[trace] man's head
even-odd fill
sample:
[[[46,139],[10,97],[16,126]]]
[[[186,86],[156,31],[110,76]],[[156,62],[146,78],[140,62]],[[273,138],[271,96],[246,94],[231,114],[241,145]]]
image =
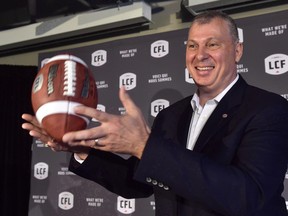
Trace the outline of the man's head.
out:
[[[199,90],[200,97],[205,95],[210,99],[216,96],[228,86],[235,78],[237,73],[236,64],[240,59],[242,55],[243,48],[241,42],[239,44],[237,28],[234,20],[224,13],[216,11],[211,11],[209,12],[205,12],[195,17],[190,28],[187,42],[186,57],[186,65]]]

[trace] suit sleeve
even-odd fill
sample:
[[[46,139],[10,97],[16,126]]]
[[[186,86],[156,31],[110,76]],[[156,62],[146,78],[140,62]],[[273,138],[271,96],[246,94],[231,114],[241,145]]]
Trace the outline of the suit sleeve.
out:
[[[224,215],[251,215],[255,212],[264,208],[269,209],[269,205],[278,205],[283,202],[280,200],[283,189],[283,181],[287,169],[288,151],[288,123],[287,104],[282,103],[278,106],[270,106],[252,115],[245,120],[234,122],[236,126],[231,128],[229,124],[225,130],[231,130],[220,139],[219,137],[211,138],[209,145],[214,145],[221,146],[214,153],[198,152],[188,150],[182,145],[177,144],[174,139],[171,139],[166,136],[164,120],[167,114],[163,112],[156,120],[137,170],[135,177],[138,181],[145,182],[150,185],[151,179],[168,186],[170,190],[181,197],[190,201],[199,203],[206,208]],[[286,211],[285,206],[281,205],[275,208],[281,209]],[[226,157],[227,161],[223,162],[222,159]]]
[[[127,198],[138,198],[147,197],[152,194],[152,187],[148,185],[133,180],[133,176],[135,168],[139,162],[137,158],[131,156],[129,159],[125,159],[117,155],[92,149],[89,154],[85,161],[81,164],[76,161],[72,155],[69,166],[69,170],[80,176],[95,182],[104,187],[108,190],[121,196]]]

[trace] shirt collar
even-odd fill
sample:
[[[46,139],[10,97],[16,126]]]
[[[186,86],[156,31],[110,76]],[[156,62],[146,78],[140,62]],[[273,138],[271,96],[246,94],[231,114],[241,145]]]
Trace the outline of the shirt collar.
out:
[[[239,79],[239,75],[237,74],[236,78],[220,93],[217,96],[210,100],[209,101],[213,100],[217,103],[219,103],[221,100],[232,87],[237,81]],[[194,94],[191,100],[191,105],[193,110],[195,110],[200,107],[199,101],[199,97],[197,93],[194,93]]]

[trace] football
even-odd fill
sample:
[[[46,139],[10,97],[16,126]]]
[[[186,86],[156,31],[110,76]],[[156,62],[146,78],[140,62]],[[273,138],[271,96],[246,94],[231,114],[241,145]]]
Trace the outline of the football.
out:
[[[62,55],[58,55],[51,58],[44,64],[37,74],[32,87],[31,98],[32,105],[36,118],[48,135],[58,142],[61,142],[64,134],[71,131],[75,131],[85,129],[91,120],[84,116],[77,115],[73,110],[75,106],[83,105],[96,108],[98,100],[97,89],[94,77],[87,65],[83,60],[73,55],[64,54]]]

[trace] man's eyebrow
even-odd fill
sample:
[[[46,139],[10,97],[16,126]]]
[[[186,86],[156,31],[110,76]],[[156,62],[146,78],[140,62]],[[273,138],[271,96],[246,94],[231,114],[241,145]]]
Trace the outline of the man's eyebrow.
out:
[[[220,40],[214,37],[211,37],[204,40],[205,41],[218,40]],[[188,39],[187,42],[194,42],[198,43],[196,40],[192,39]]]

